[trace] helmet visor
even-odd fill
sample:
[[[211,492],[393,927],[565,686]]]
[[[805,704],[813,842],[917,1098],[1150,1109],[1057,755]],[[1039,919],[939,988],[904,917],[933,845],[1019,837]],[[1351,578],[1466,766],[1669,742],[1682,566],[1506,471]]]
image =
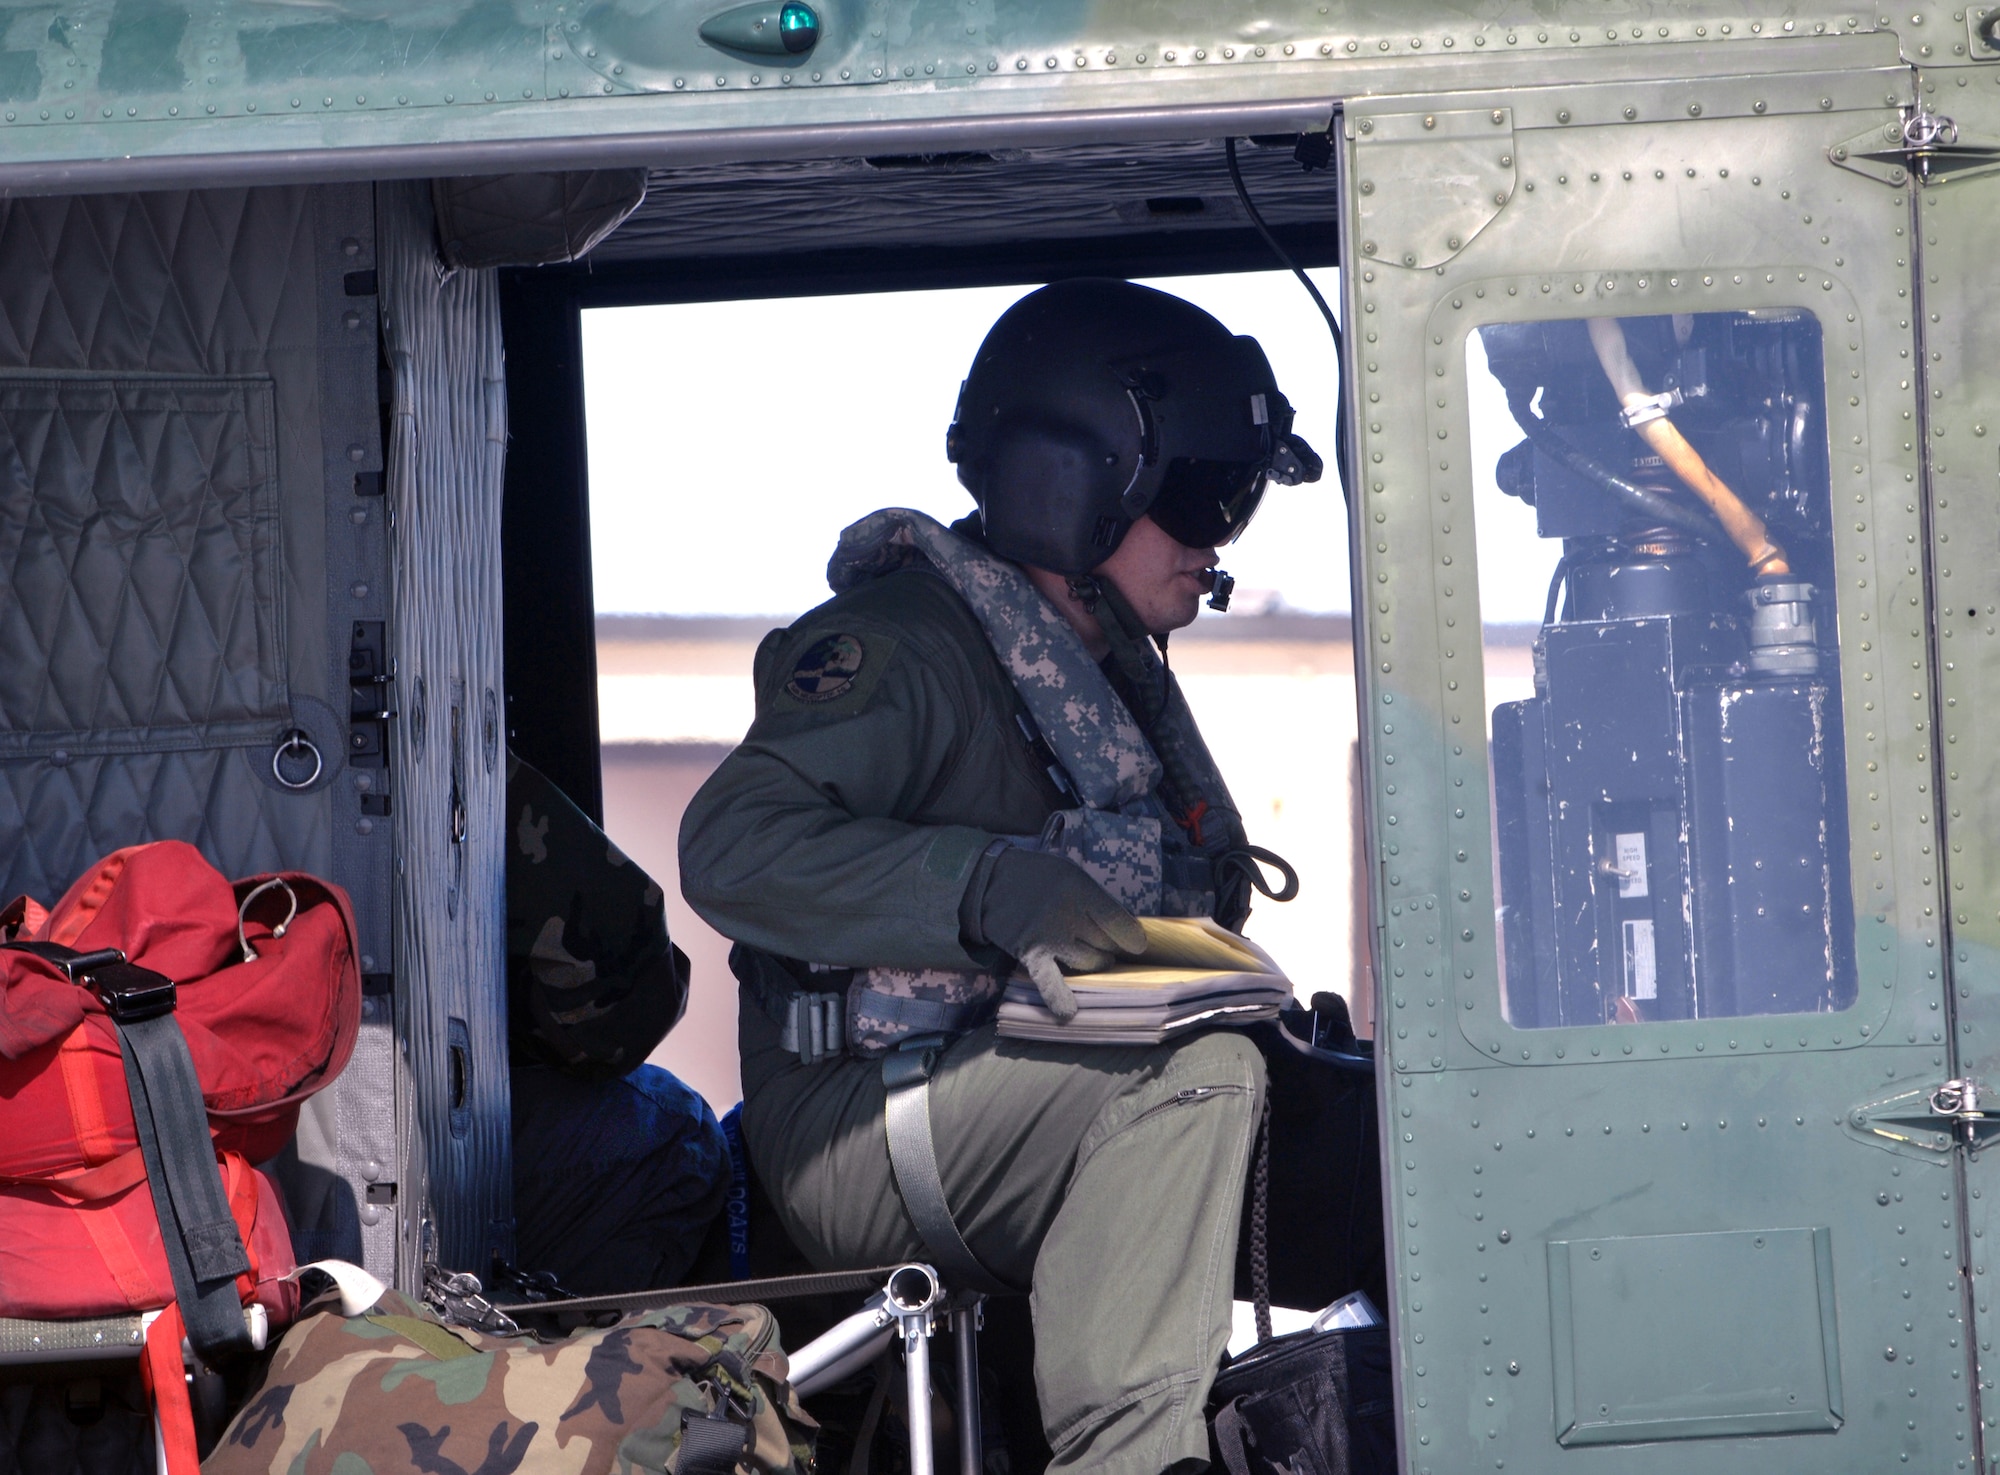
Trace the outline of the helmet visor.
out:
[[[1175,541],[1192,548],[1216,547],[1233,542],[1250,522],[1261,502],[1267,481],[1268,463],[1214,460],[1183,457],[1168,462],[1160,490],[1146,512]]]

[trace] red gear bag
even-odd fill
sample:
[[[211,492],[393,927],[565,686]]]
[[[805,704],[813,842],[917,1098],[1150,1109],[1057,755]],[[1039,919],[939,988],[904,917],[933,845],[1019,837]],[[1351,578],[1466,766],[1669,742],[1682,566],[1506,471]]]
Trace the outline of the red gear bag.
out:
[[[261,1302],[280,1325],[296,1307],[289,1231],[276,1190],[250,1163],[271,1157],[291,1138],[302,1101],[336,1077],[351,1055],[359,1024],[361,991],[350,903],[339,887],[299,872],[228,882],[190,844],[165,841],[115,851],[87,871],[51,910],[22,897],[0,910],[0,943],[52,943],[86,955],[110,948],[175,984],[173,1012],[198,1081],[228,1207],[249,1258],[249,1272],[236,1277],[241,1300]],[[118,1030],[99,995],[45,957],[0,946],[0,1237],[0,1316],[63,1319],[163,1310],[148,1332],[144,1365],[174,1475],[195,1470],[193,1424],[181,1371],[181,1320],[137,1132]]]

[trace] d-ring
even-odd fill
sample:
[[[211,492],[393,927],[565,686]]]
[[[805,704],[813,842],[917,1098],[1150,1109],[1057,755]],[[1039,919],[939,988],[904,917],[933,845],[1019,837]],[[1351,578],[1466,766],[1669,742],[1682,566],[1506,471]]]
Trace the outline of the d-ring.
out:
[[[272,929],[273,939],[282,939],[298,913],[297,895],[283,878],[274,877],[253,888],[239,904],[238,936],[244,962],[256,961],[259,955],[247,938],[246,926],[248,909],[258,897],[274,889],[282,889],[288,898],[289,908],[286,918]]]
[[[273,751],[272,772],[277,782],[287,789],[295,791],[309,789],[323,773],[322,754],[302,729],[293,728]],[[301,749],[310,753],[313,765],[311,774],[302,781],[294,782],[286,777],[280,766],[280,760],[286,754]]]

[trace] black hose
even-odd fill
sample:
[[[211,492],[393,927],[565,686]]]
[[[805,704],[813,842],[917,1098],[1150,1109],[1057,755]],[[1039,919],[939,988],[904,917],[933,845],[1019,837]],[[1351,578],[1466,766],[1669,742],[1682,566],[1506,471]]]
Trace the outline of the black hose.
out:
[[[1551,578],[1547,591],[1543,621],[1545,627],[1555,623],[1558,601],[1571,567],[1569,555],[1564,554],[1558,561]]]
[[[1605,491],[1635,513],[1710,542],[1727,536],[1717,523],[1655,491],[1637,485],[1617,475],[1571,443],[1532,410],[1530,392],[1509,385],[1506,398],[1511,413],[1533,446],[1577,475]]]
[[[1352,498],[1348,475],[1347,438],[1347,390],[1343,333],[1340,323],[1318,288],[1272,232],[1251,199],[1241,173],[1237,155],[1237,139],[1230,138],[1225,141],[1227,167],[1237,196],[1249,219],[1282,265],[1293,273],[1307,291],[1327,324],[1333,339],[1337,360],[1337,390],[1335,440],[1335,464],[1344,498],[1351,504]]]

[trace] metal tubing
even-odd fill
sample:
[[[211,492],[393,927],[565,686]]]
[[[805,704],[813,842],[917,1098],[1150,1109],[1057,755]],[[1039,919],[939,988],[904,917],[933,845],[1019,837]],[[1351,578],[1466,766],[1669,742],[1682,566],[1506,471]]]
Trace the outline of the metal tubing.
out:
[[[879,1354],[895,1334],[896,1319],[886,1306],[886,1293],[878,1292],[857,1312],[793,1354],[789,1360],[791,1386],[802,1398],[831,1385]]]
[[[980,1475],[983,1465],[983,1434],[979,1393],[979,1368],[977,1338],[981,1304],[975,1302],[951,1312],[951,1323],[955,1341],[957,1384],[957,1427],[961,1475]]]
[[[898,1267],[890,1274],[884,1289],[889,1311],[900,1320],[927,1312],[939,1301],[942,1291],[936,1271],[926,1264],[907,1263]]]
[[[934,1475],[931,1411],[931,1383],[929,1363],[929,1320],[927,1311],[900,1318],[906,1364],[911,1475]]]
[[[878,1360],[895,1339],[897,1330],[893,1324],[880,1330],[874,1338],[860,1345],[816,1374],[810,1387],[802,1391],[803,1396],[840,1383]]]

